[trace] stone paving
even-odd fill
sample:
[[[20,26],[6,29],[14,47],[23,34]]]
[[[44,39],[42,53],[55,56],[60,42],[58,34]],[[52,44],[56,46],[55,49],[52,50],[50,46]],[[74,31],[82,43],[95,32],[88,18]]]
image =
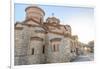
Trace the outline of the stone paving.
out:
[[[92,52],[91,54],[85,55],[81,55],[79,56],[74,60],[71,62],[76,62],[89,61],[93,61],[94,59],[94,54]]]

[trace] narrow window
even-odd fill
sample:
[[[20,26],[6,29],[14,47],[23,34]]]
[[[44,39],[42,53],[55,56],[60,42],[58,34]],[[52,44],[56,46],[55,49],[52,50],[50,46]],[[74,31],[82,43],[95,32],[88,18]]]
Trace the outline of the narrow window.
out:
[[[73,53],[72,49],[71,48],[71,53]]]
[[[41,15],[40,19],[40,23],[43,23],[43,17]]]
[[[34,55],[34,48],[32,48],[32,55]]]
[[[54,51],[56,51],[55,44],[54,44],[53,48],[54,46]]]
[[[59,51],[59,44],[55,45],[54,43],[53,48],[54,53],[55,51]]]
[[[44,55],[45,51],[45,45],[43,45],[43,51],[42,51]]]

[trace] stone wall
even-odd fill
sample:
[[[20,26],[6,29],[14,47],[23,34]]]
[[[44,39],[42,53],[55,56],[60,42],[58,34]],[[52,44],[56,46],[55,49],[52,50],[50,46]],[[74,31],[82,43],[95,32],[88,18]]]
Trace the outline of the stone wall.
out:
[[[49,63],[58,63],[65,62],[69,62],[70,58],[70,49],[68,48],[70,48],[68,39],[63,36],[51,33],[48,33],[47,37],[48,39],[48,45],[46,49],[46,62]],[[56,41],[54,42],[53,40],[53,45],[52,42],[49,41],[52,39],[54,39],[55,38],[61,38],[61,41]],[[53,47],[54,43],[56,45],[58,42],[58,50],[56,51],[54,51]]]
[[[23,26],[23,30],[15,30],[15,35],[16,37],[14,38],[18,39],[19,37],[19,40],[15,40],[16,44],[15,45],[15,54],[18,56],[15,56],[15,65],[19,65],[32,64],[50,63],[56,63],[69,62],[71,60],[70,49],[71,51],[70,42],[70,38],[68,37],[66,37],[62,35],[51,33],[48,32],[47,34],[45,30],[43,29],[45,28],[39,27],[35,27],[24,25]],[[57,49],[55,52],[54,49],[53,44],[54,46],[54,44],[57,45]],[[51,42],[52,39],[55,39],[58,38],[57,42],[56,40]],[[18,55],[17,51],[18,53],[19,51],[22,56]],[[44,51],[43,53],[43,46],[45,46]],[[32,49],[34,49],[34,51],[32,54]],[[62,40],[59,40],[60,39]]]
[[[24,30],[24,26],[22,30],[15,30],[15,51],[14,49],[15,53],[15,65],[19,64],[20,65],[28,63],[27,62],[27,55],[28,43],[26,33],[23,31],[27,31],[26,32],[28,31]],[[21,62],[21,60],[22,60],[22,61]]]

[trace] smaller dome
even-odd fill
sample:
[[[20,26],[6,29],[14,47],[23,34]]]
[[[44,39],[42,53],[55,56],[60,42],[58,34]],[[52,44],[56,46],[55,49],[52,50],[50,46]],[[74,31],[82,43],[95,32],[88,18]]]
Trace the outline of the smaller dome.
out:
[[[66,27],[70,27],[71,29],[71,26],[67,24]]]
[[[78,40],[78,35],[73,35],[73,39]]]
[[[54,17],[48,17],[46,20],[47,23],[58,23],[59,25],[60,21],[58,18]]]

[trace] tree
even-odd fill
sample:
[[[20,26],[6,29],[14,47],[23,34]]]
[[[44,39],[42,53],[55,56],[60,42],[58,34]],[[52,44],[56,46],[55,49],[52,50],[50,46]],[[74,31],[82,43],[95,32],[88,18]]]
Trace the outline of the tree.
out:
[[[94,40],[90,41],[89,40],[88,44],[91,49],[92,54],[94,51]]]

